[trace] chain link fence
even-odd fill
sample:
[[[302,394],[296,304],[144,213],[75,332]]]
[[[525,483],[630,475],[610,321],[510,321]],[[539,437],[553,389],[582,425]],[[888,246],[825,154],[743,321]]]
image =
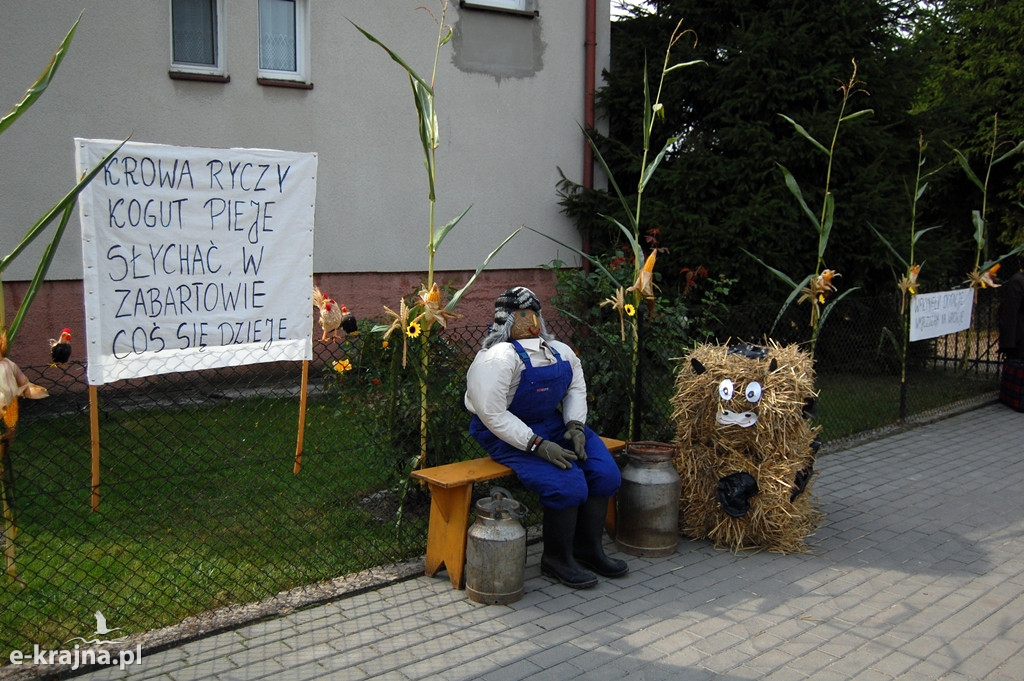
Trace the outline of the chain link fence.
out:
[[[364,322],[361,332],[339,341],[314,342],[314,359],[309,363],[306,408],[300,429],[302,363],[273,363],[125,381],[96,388],[94,411],[82,364],[23,368],[30,380],[49,389],[49,399],[20,402],[21,418],[5,466],[6,499],[18,529],[11,546],[4,546],[8,575],[0,595],[0,663],[7,664],[9,651],[60,646],[91,631],[94,611],[101,610],[109,623],[133,634],[176,623],[186,617],[228,605],[262,600],[288,589],[419,556],[424,552],[430,495],[408,476],[412,468],[484,455],[467,436],[468,415],[462,405],[465,372],[487,328],[465,327],[407,341],[394,333],[387,343]],[[847,300],[832,313],[819,338],[816,368],[822,404],[818,417],[826,442],[901,421],[909,416],[998,389],[993,291],[981,291],[971,332],[911,344],[902,370],[898,300]],[[628,379],[631,358],[622,346],[594,346],[587,330],[556,317],[550,326],[557,336],[578,348],[587,371],[592,409],[590,424],[602,435],[626,438],[630,405],[637,403],[637,439],[672,440],[670,399],[674,389],[674,365],[689,343],[681,328],[676,342],[661,336],[642,345],[638,389]],[[719,340],[762,341],[778,311],[732,306],[720,320]],[[803,342],[808,337],[806,310],[798,307],[776,324],[779,342]],[[425,384],[429,419],[426,462],[421,462],[420,416]],[[534,510],[538,505],[508,479],[500,481]]]

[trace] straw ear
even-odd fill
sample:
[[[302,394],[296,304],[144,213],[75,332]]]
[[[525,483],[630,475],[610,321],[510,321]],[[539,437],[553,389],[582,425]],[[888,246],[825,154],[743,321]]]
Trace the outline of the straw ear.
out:
[[[699,375],[705,372],[706,370],[704,366],[700,361],[695,358],[691,358],[691,366],[695,374]]]
[[[817,416],[818,408],[818,402],[816,398],[812,397],[808,397],[804,401],[802,412],[804,419],[811,420]]]

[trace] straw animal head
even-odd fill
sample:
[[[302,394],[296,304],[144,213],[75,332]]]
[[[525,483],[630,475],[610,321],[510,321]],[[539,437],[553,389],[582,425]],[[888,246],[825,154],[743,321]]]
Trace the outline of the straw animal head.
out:
[[[818,444],[817,429],[810,426],[816,404],[812,358],[797,348],[770,343],[766,346],[698,346],[686,357],[678,373],[673,404],[679,457],[676,462],[682,479],[680,520],[683,532],[697,538],[709,538],[717,545],[731,549],[762,548],[784,552],[805,550],[804,537],[820,522],[821,514],[814,509],[808,487]]]

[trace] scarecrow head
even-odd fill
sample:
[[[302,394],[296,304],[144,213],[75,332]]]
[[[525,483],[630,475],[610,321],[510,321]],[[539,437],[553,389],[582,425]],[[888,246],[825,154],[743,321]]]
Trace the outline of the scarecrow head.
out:
[[[491,330],[483,342],[483,348],[488,348],[497,343],[532,338],[553,339],[546,327],[541,312],[541,303],[535,294],[527,287],[517,286],[504,291],[496,300],[494,318]]]

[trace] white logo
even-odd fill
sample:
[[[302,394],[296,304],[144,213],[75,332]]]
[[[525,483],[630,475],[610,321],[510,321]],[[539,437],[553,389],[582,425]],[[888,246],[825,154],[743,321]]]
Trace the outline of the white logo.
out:
[[[94,614],[97,626],[93,633],[99,637],[89,639],[80,636],[71,638],[65,644],[80,640],[84,646],[97,646],[101,649],[84,649],[76,642],[73,649],[46,650],[35,644],[31,653],[18,650],[12,651],[9,657],[11,665],[31,664],[36,665],[69,665],[72,671],[88,665],[118,665],[122,671],[129,665],[141,664],[142,660],[141,644],[137,644],[135,649],[125,649],[118,651],[104,650],[101,646],[125,642],[128,637],[112,638],[98,638],[122,630],[121,627],[109,627],[106,618],[98,609]]]
[[[96,629],[94,633],[103,636],[111,633],[115,631],[120,631],[121,627],[108,628],[106,619],[101,611],[97,610],[94,614],[96,621]],[[76,640],[80,641],[84,644],[103,645],[125,641],[125,637],[107,640],[96,638],[90,640],[82,637],[74,637],[64,643],[69,643]]]

